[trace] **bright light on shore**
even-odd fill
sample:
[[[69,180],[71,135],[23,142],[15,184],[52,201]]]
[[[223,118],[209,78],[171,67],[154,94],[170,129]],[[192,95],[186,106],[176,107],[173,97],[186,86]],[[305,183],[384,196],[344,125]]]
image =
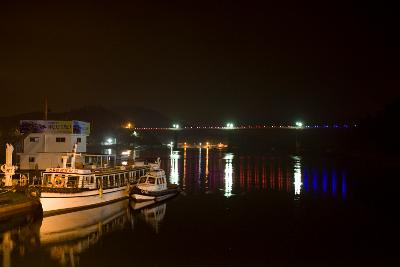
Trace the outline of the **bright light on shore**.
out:
[[[227,123],[226,125],[226,129],[227,128],[231,129],[234,128],[234,124],[232,123]]]
[[[129,122],[125,124],[124,128],[129,129],[130,129],[134,128],[134,124],[130,122]]]
[[[173,124],[173,128],[177,129],[181,127],[180,126],[179,124]]]
[[[301,127],[299,128],[303,127],[303,123],[299,121],[295,123],[297,127]]]

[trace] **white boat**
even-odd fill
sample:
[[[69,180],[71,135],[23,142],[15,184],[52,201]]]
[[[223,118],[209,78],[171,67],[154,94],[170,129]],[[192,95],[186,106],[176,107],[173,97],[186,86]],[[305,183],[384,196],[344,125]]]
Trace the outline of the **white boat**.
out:
[[[134,177],[139,170],[144,174],[148,167],[144,166],[139,168],[129,167],[88,169],[77,169],[73,163],[73,167],[53,168],[47,168],[42,177],[40,187],[34,187],[36,196],[39,196],[43,211],[44,216],[68,212],[79,209],[83,209],[108,204],[129,197],[130,183],[134,181]],[[75,150],[71,157],[75,158]]]
[[[177,185],[168,185],[167,182],[164,170],[163,170],[158,167],[153,167],[148,173],[141,177],[131,190],[131,196],[134,200],[139,202],[142,201],[150,201],[152,200],[157,201],[161,201],[174,196],[180,191]]]

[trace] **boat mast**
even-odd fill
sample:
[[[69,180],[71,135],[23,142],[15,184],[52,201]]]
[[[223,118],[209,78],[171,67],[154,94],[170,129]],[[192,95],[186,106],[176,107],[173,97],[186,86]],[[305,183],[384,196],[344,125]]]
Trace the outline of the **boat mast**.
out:
[[[48,106],[47,97],[45,97],[44,112],[44,120],[47,120],[48,118]]]

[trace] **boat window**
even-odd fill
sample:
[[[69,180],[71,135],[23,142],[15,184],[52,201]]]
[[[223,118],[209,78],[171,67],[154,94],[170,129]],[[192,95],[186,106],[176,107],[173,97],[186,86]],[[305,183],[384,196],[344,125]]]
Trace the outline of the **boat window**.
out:
[[[155,184],[155,178],[153,177],[149,177],[147,183],[151,184]]]
[[[108,176],[103,176],[103,188],[109,187],[108,186]]]
[[[94,176],[91,176],[90,181],[90,183],[94,183]]]
[[[43,179],[43,185],[46,185],[51,184],[51,174],[44,174]]]
[[[78,184],[79,176],[68,176],[67,187],[78,187]],[[63,176],[62,178],[64,178]]]
[[[145,183],[147,179],[147,177],[141,177],[139,183]]]

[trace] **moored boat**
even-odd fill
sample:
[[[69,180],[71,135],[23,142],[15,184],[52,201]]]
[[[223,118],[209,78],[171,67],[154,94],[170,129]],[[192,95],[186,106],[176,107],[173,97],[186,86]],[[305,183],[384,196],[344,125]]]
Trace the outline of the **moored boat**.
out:
[[[42,185],[39,189],[39,194],[44,216],[53,214],[66,212],[81,208],[86,208],[98,205],[105,204],[128,197],[128,183],[129,171],[115,170],[104,172],[92,172],[89,170],[82,170],[70,168],[48,168],[44,173],[42,179]]]
[[[154,167],[147,173],[138,180],[137,184],[134,185],[130,192],[132,198],[136,201],[161,201],[174,196],[180,191],[178,185],[172,184],[167,184],[167,181],[164,170],[163,170],[158,167]]]
[[[86,169],[81,169],[75,168],[74,159],[76,155],[76,146],[72,154],[72,167],[66,167],[65,165],[61,168],[47,168],[42,176],[41,185],[35,188],[34,194],[40,198],[44,216],[47,216],[71,211],[81,209],[103,205],[117,201],[129,197],[130,184],[133,180],[138,170],[144,173],[149,168],[145,166],[139,167],[126,166],[110,168]]]

